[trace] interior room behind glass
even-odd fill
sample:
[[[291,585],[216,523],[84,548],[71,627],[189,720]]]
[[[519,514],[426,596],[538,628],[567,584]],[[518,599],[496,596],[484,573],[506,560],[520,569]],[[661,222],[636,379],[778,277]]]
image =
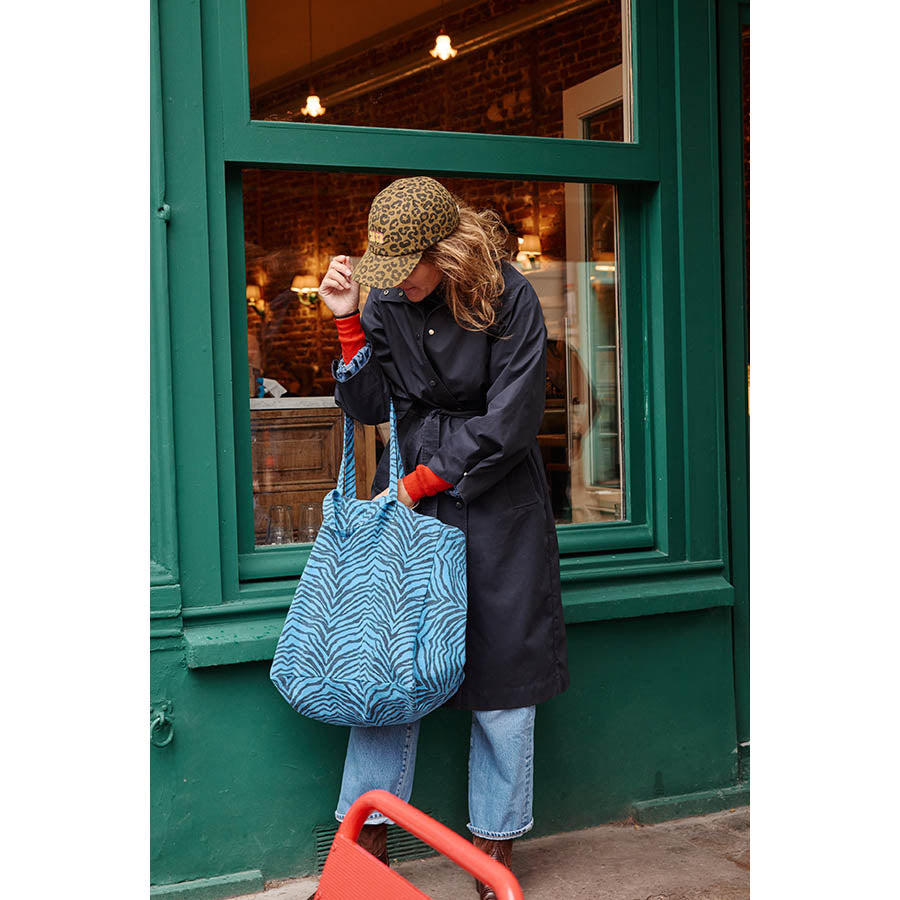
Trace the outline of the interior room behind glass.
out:
[[[243,173],[248,369],[257,543],[293,543],[302,524],[310,541],[317,526],[300,523],[302,516],[314,518],[324,494],[335,486],[342,450],[342,414],[335,404],[331,363],[342,355],[335,322],[316,290],[334,255],[347,254],[355,265],[366,249],[368,209],[372,199],[395,176],[356,173],[247,170]],[[545,417],[538,438],[556,519],[560,524],[623,519],[621,367],[616,191],[611,185],[550,182],[524,182],[440,177],[445,187],[474,207],[495,209],[509,232],[508,257],[531,283],[541,304],[548,333]],[[360,495],[365,497],[386,439],[386,425],[364,427],[356,448]],[[366,304],[368,289],[360,293],[361,307]],[[272,518],[291,521],[274,528]]]
[[[398,0],[389,4],[349,0],[336,5],[325,0],[246,0],[251,115],[254,119],[431,130],[612,140],[628,140],[629,118],[622,104],[630,82],[629,17],[623,14],[624,0],[491,0],[437,3],[426,0]],[[606,115],[615,122],[600,133],[567,134],[564,130],[564,105],[575,91],[594,82],[598,106],[615,106]],[[618,80],[617,98],[607,97],[606,75]]]
[[[288,4],[275,0],[247,0],[248,58],[252,118],[317,125],[372,126],[605,141],[631,140],[627,3],[618,0],[561,0],[370,4],[353,1],[339,7],[317,0]],[[334,404],[331,362],[342,354],[332,316],[316,290],[334,255],[346,253],[355,263],[366,249],[368,207],[376,193],[400,175],[248,169],[243,172],[249,394],[257,544],[312,541],[323,495],[335,485],[342,447],[340,410]],[[540,298],[548,330],[546,413],[539,437],[554,513],[559,524],[623,519],[619,293],[616,194],[611,185],[434,176],[473,207],[496,209],[510,232],[508,257],[524,272]],[[384,427],[365,427],[357,448],[360,495],[365,497],[384,443]]]

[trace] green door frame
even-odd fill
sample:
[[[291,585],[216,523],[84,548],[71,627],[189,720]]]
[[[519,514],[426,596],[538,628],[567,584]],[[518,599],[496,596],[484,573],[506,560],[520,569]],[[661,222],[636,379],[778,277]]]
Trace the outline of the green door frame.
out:
[[[269,659],[307,551],[247,547],[240,537],[249,479],[249,416],[241,370],[246,364],[240,181],[241,167],[371,171],[614,183],[622,209],[624,393],[627,419],[626,472],[644,487],[630,498],[645,515],[628,522],[559,527],[565,613],[568,624],[733,605],[735,599],[729,568],[721,257],[716,12],[713,0],[637,0],[632,27],[637,141],[631,144],[545,138],[250,121],[243,0],[159,1],[159,134],[165,135],[152,208],[168,210],[155,220],[154,313],[160,338],[152,371],[159,398],[171,398],[171,416],[154,419],[154,449],[173,453],[174,465],[155,494],[152,545],[158,565],[151,580],[155,626],[161,637],[184,634],[189,667]]]
[[[744,25],[749,26],[750,8],[748,0],[718,0],[719,73],[719,101],[722,189],[723,294],[725,355],[729,512],[730,577],[735,589],[733,620],[737,738],[743,770],[749,766],[750,723],[749,718],[749,427],[749,274],[746,269],[744,158],[743,74],[741,52],[741,32]]]

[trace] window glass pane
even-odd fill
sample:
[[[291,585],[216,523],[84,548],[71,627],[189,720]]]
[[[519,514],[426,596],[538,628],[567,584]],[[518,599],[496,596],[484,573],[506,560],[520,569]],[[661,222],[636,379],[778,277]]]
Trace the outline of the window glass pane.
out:
[[[609,140],[630,140],[630,100],[622,94],[629,84],[630,53],[622,51],[628,40],[628,0],[485,0],[481,2],[434,3],[429,0],[407,0],[396,4],[344,3],[337,9],[325,0],[296,4],[275,0],[246,0],[251,117],[255,119],[429,130]],[[618,121],[601,130],[584,132],[578,126],[580,120],[601,108]],[[445,59],[430,52],[448,37],[452,55]]]
[[[589,140],[623,141],[623,126],[622,105],[620,101],[584,119],[583,118],[584,128],[583,138]]]
[[[248,373],[256,544],[313,540],[324,494],[335,486],[343,445],[343,413],[335,404],[331,363],[342,356],[334,319],[316,291],[334,256],[347,253],[355,266],[367,247],[368,210],[375,195],[395,179],[395,175],[247,170],[243,173],[245,248],[247,283]],[[548,334],[545,413],[538,436],[544,474],[558,524],[618,520],[626,516],[622,487],[622,433],[616,192],[613,185],[440,177],[440,181],[457,199],[477,209],[495,209],[509,231],[508,256],[533,285],[542,307]],[[387,425],[366,426],[356,448],[359,496],[368,499],[375,469],[388,437]]]

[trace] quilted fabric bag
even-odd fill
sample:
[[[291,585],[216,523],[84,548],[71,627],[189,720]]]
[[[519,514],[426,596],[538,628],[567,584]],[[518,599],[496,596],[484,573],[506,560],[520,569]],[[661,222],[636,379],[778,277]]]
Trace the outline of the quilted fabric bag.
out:
[[[271,680],[288,703],[299,713],[330,724],[368,726],[406,723],[419,719],[452,697],[464,678],[467,603],[465,534],[461,529],[409,509],[397,497],[397,481],[404,476],[393,400],[390,404],[390,477],[388,494],[375,500],[357,500],[354,455],[354,419],[345,416],[344,452],[336,487],[323,500],[323,522],[301,577],[279,639],[270,671]]]

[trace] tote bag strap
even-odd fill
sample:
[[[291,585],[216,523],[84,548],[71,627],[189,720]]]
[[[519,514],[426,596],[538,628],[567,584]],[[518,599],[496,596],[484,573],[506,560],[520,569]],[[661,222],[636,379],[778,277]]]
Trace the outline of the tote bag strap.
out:
[[[345,414],[344,423],[344,450],[337,482],[337,492],[343,496],[355,498],[357,489],[354,444],[356,420]],[[398,441],[396,415],[392,396],[390,402],[390,438],[389,442],[390,462],[390,472],[388,500],[397,501],[398,487],[397,483],[405,474]]]

